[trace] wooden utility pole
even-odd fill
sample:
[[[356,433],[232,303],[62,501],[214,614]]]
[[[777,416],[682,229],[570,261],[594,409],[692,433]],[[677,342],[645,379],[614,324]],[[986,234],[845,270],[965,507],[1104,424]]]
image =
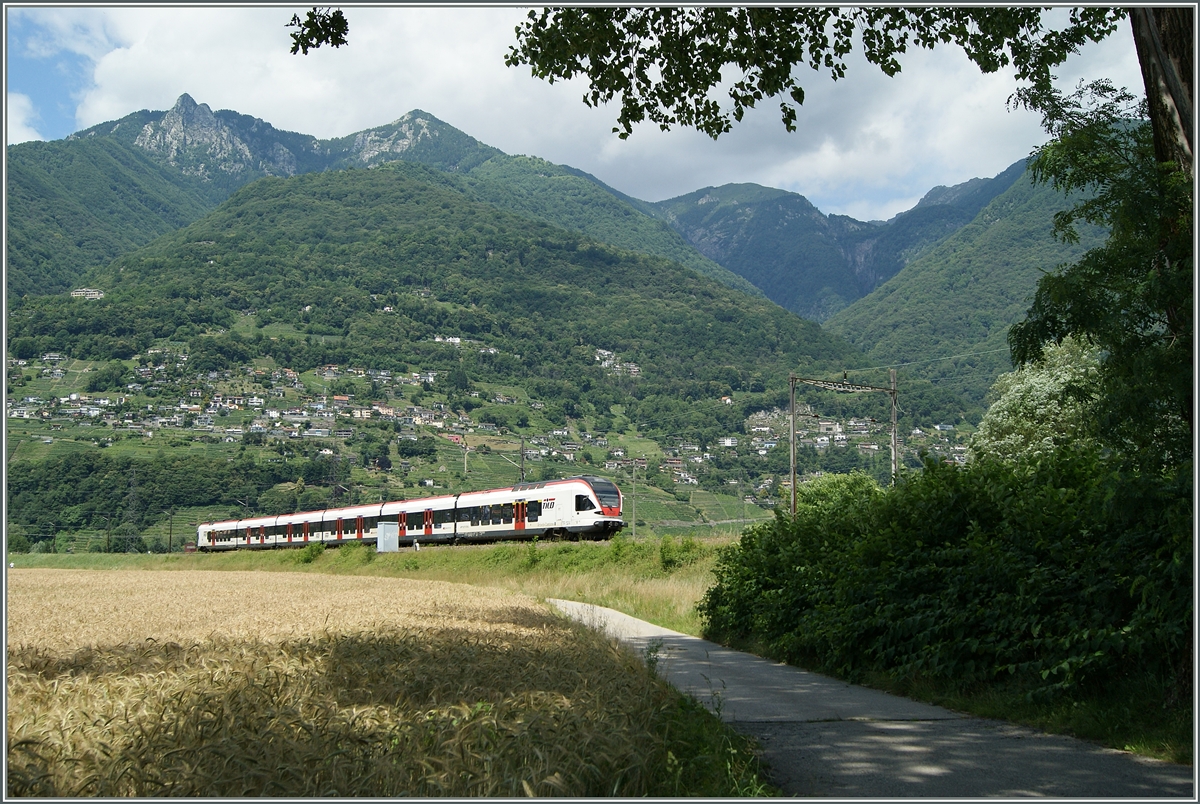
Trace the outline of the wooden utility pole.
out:
[[[897,375],[895,369],[890,369],[890,387],[882,387],[848,383],[844,378],[842,382],[795,377],[796,381],[833,391],[857,393],[872,392],[881,392],[888,393],[891,398],[891,464],[892,484],[894,485],[898,473],[899,465],[897,422],[898,405],[897,400]],[[793,404],[793,432],[794,430],[794,402]]]

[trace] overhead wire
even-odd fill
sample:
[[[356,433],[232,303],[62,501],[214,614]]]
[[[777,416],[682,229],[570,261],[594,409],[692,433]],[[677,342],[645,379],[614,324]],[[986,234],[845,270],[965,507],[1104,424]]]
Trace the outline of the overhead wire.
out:
[[[854,369],[846,369],[845,371],[863,372],[888,368],[896,368],[905,366],[936,362],[964,357],[975,356],[995,353],[1009,350],[1008,346],[996,349],[932,358],[927,360],[913,361],[870,367]]]

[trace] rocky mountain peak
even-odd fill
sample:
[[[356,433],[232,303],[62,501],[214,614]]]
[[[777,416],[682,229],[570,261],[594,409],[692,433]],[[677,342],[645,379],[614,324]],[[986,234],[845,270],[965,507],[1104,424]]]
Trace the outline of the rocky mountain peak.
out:
[[[356,160],[368,164],[379,161],[386,161],[387,154],[402,154],[423,140],[431,139],[437,136],[437,130],[430,125],[430,117],[417,109],[402,116],[388,125],[359,132],[355,135],[350,150]]]
[[[249,147],[225,124],[215,116],[208,104],[198,104],[185,92],[159,121],[146,123],[134,141],[134,145],[164,157],[169,164],[179,168],[186,174],[208,179],[214,170],[235,174],[244,171],[253,161]]]

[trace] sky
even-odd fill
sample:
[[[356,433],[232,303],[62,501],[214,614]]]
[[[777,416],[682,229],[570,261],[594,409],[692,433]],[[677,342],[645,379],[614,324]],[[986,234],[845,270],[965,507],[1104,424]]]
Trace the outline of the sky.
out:
[[[1046,139],[1035,114],[1009,110],[1006,101],[1018,85],[1008,71],[983,76],[956,46],[904,54],[901,74],[889,79],[875,67],[850,57],[847,77],[836,82],[803,66],[796,71],[807,98],[798,111],[797,131],[789,134],[780,122],[777,102],[767,101],[717,141],[687,128],[665,132],[643,124],[624,142],[611,132],[620,109],[614,104],[593,109],[581,102],[587,85],[579,79],[551,84],[531,76],[529,67],[505,67],[504,58],[528,7],[343,7],[349,21],[348,46],[292,56],[287,21],[309,7],[5,6],[6,143],[55,139],[141,109],[167,110],[183,92],[214,109],[230,109],[264,119],[278,128],[329,139],[388,123],[414,109],[422,110],[507,153],[532,155],[585,170],[621,192],[649,201],[664,200],[705,187],[747,181],[803,194],[824,212],[882,221],[914,205],[931,187],[996,175]],[[1063,86],[1104,76],[1140,94],[1142,86],[1131,36],[1125,23],[1110,38],[1085,48],[1057,70]]]

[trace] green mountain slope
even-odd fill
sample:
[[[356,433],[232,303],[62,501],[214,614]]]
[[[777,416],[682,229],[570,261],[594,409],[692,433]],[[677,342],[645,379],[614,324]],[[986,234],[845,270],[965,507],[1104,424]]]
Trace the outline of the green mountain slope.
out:
[[[668,225],[638,209],[624,196],[586,173],[534,157],[496,155],[470,171],[468,182],[475,198],[505,209],[575,231],[624,249],[671,259],[700,273],[751,295],[764,296],[763,292],[749,281],[703,256]]]
[[[977,217],[870,294],[827,320],[824,326],[863,349],[873,364],[914,363],[901,371],[906,375],[928,378],[940,386],[980,400],[998,373],[1011,369],[1006,340],[1008,327],[1024,316],[1039,275],[1101,243],[1102,233],[1094,229],[1081,233],[1081,244],[1069,245],[1055,241],[1051,233],[1053,213],[1068,206],[1068,200],[1048,187],[1035,187],[1025,176],[985,207]],[[971,352],[988,352],[953,360],[936,359]]]
[[[221,367],[248,357],[269,355],[296,369],[337,362],[403,371],[410,365],[448,370],[463,360],[478,378],[544,383],[541,393],[611,403],[628,392],[712,398],[800,367],[821,371],[861,362],[852,346],[764,300],[746,296],[667,260],[628,252],[471,200],[464,179],[419,165],[397,164],[374,170],[337,171],[253,182],[204,218],[86,275],[87,281],[108,291],[105,300],[90,302],[55,297],[25,301],[9,318],[12,339],[94,360],[128,356],[161,337],[191,342],[192,368]],[[597,362],[596,349],[611,350],[640,367],[640,378],[610,376]],[[259,327],[255,338],[239,340],[219,333],[246,311],[254,311]],[[480,346],[462,350],[436,341],[437,336],[472,338]]]
[[[195,220],[212,207],[201,188],[165,174],[161,167],[142,153],[110,138],[75,142],[29,142],[7,148],[8,231],[7,236],[7,280],[9,292],[16,295],[54,293],[70,290],[84,270],[107,263],[116,257]]]
[[[92,127],[53,144],[58,161],[71,160],[76,174],[88,171],[108,175],[111,180],[81,182],[95,191],[86,200],[107,213],[100,220],[70,211],[74,202],[48,191],[36,170],[54,172],[56,163],[37,143],[10,148],[26,169],[10,175],[9,194],[31,202],[9,212],[9,260],[20,268],[9,276],[9,288],[14,294],[59,292],[77,283],[84,270],[148,241],[146,224],[135,209],[126,214],[122,207],[152,206],[161,221],[174,221],[174,226],[152,228],[153,236],[194,220],[242,186],[259,178],[365,167],[371,168],[397,161],[423,164],[448,173],[472,176],[470,189],[478,199],[634,251],[668,258],[751,295],[762,295],[752,284],[698,254],[677,232],[651,216],[634,201],[579,170],[523,157],[510,157],[418,109],[389,124],[328,141],[277,129],[260,119],[227,110],[214,111],[185,94],[167,112],[142,111]],[[26,278],[27,267],[47,264],[37,244],[46,242],[44,208],[64,208],[57,225],[62,235],[82,248],[54,251],[53,281],[43,282],[35,275]],[[110,152],[123,148],[136,156],[137,176],[115,178],[114,165],[97,149],[102,142]],[[152,190],[141,186],[151,181],[141,174],[156,175]],[[174,184],[177,203],[168,188]],[[76,175],[64,178],[69,187]]]
[[[1013,184],[1025,169],[1023,160],[993,179],[975,179],[952,188],[935,187],[916,207],[886,222],[862,222],[846,216],[824,215],[801,195],[751,184],[710,187],[647,207],[675,227],[699,252],[754,284],[776,303],[807,318],[821,321],[875,289],[915,258],[973,219],[986,203]]]

